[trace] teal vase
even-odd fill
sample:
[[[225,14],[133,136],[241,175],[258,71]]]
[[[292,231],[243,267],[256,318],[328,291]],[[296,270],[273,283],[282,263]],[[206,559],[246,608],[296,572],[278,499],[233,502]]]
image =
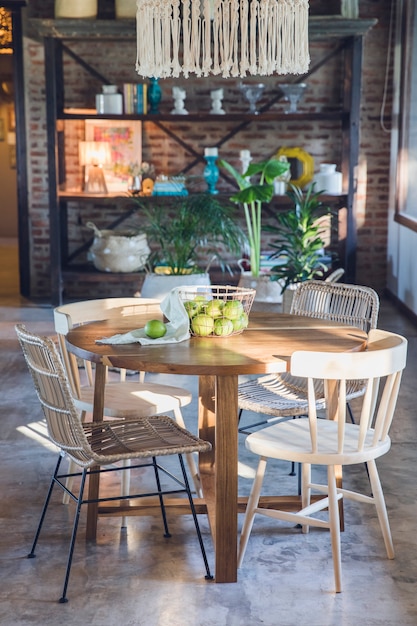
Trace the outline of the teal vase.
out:
[[[151,78],[150,83],[148,87],[148,102],[150,107],[148,112],[151,114],[158,114],[160,113],[159,109],[159,105],[162,98],[162,91],[157,78]]]

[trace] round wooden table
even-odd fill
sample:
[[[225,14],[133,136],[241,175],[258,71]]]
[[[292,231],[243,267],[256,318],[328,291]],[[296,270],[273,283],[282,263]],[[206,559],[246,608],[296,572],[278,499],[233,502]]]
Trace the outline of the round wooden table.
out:
[[[93,420],[101,420],[103,413],[106,366],[162,373],[199,376],[199,437],[212,442],[212,451],[201,456],[199,463],[204,496],[204,509],[208,513],[215,550],[215,582],[235,582],[237,577],[238,451],[238,375],[255,375],[287,371],[291,354],[298,350],[347,351],[359,351],[366,348],[367,334],[360,329],[322,320],[290,315],[253,312],[250,316],[250,326],[241,334],[225,338],[192,338],[181,343],[142,346],[138,344],[117,345],[97,344],[97,339],[127,332],[144,326],[150,315],[124,317],[117,320],[96,322],[77,327],[66,335],[68,350],[78,356],[96,363],[95,392]],[[96,504],[88,508],[87,538],[95,538],[98,510]],[[89,498],[93,500],[99,488],[98,480],[90,480]],[[132,507],[128,509],[133,514],[138,507]]]

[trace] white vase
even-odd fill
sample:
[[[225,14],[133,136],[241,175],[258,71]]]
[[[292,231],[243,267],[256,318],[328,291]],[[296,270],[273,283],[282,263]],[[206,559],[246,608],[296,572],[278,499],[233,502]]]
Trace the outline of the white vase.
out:
[[[152,298],[162,300],[172,289],[176,287],[197,285],[202,286],[210,285],[210,277],[208,273],[183,275],[171,274],[166,275],[162,274],[155,274],[146,274],[141,291],[141,297],[146,298]]]
[[[326,163],[320,164],[320,172],[315,176],[314,180],[316,184],[316,191],[322,191],[329,195],[340,195],[342,192],[342,173],[337,171],[336,170],[336,164]]]
[[[135,18],[137,9],[136,0],[115,0],[115,11],[116,19]]]
[[[55,18],[97,18],[98,0],[55,0]]]
[[[270,276],[268,275],[263,275],[256,277],[253,276],[251,272],[242,272],[239,280],[238,287],[256,289],[255,302],[276,303],[282,303],[281,285],[279,281],[271,281]]]

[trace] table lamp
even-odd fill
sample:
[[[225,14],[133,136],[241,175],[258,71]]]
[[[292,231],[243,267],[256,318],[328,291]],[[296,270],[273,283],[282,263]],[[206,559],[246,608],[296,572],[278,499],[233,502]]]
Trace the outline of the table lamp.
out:
[[[111,164],[111,154],[109,142],[85,141],[79,142],[79,154],[80,164],[85,167],[85,172],[84,193],[98,193],[107,194],[108,192],[103,170],[103,166]]]

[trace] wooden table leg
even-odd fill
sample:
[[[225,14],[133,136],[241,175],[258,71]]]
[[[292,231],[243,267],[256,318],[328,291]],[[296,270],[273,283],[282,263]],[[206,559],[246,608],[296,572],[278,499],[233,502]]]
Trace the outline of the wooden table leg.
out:
[[[96,364],[94,394],[93,417],[93,421],[102,421],[104,408],[104,395],[106,379],[106,368],[102,363]],[[92,503],[87,505],[87,513],[86,536],[86,540],[95,540],[97,532],[98,503]],[[97,499],[99,495],[100,473],[89,474],[88,489],[88,499]]]
[[[238,376],[209,377],[201,376],[200,381],[199,429],[201,437],[211,442],[213,446],[211,453],[201,455],[200,468],[204,497],[206,502],[215,549],[215,582],[237,582],[237,526],[238,480],[237,469],[238,465],[237,394]]]

